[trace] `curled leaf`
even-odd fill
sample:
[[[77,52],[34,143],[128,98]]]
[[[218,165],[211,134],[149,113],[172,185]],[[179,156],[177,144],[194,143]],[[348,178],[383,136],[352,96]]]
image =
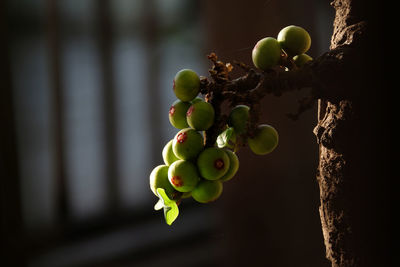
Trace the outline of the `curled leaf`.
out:
[[[229,148],[234,148],[236,141],[236,135],[234,131],[233,127],[229,127],[224,131],[217,137],[217,146],[220,148],[228,147]]]
[[[163,205],[164,215],[167,224],[170,225],[175,221],[179,214],[179,210],[177,204],[174,200],[169,199],[169,198],[165,192],[165,190],[161,188],[157,188],[157,193]],[[158,202],[156,205],[157,206]]]
[[[154,210],[159,210],[163,208],[164,207],[164,203],[160,198],[158,201],[154,206]]]

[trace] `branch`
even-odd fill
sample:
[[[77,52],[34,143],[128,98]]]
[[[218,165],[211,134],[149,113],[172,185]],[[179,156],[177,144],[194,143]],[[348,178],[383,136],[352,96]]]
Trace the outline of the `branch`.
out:
[[[337,85],[346,80],[347,83],[358,80],[353,75],[352,69],[354,65],[346,64],[348,62],[354,62],[355,52],[356,48],[344,45],[321,55],[321,56],[309,62],[300,68],[294,67],[292,70],[286,71],[281,67],[267,71],[262,72],[249,67],[242,63],[236,63],[247,72],[244,75],[235,79],[230,79],[230,73],[233,67],[230,63],[226,64],[218,60],[214,52],[207,57],[214,63],[210,71],[211,81],[203,77],[202,80],[201,92],[206,95],[206,100],[214,106],[216,122],[205,134],[206,146],[213,146],[218,135],[223,130],[226,123],[226,116],[221,114],[221,106],[224,101],[228,101],[231,107],[240,104],[244,104],[250,106],[250,119],[246,136],[242,137],[252,136],[259,121],[260,111],[259,103],[267,94],[271,94],[275,96],[280,96],[285,93],[306,88],[311,88],[310,94],[306,97],[299,100],[299,107],[297,113],[293,114],[288,114],[289,118],[296,120],[305,111],[311,108],[317,99],[322,98],[334,99],[337,98],[352,98],[360,92],[350,92],[345,90],[341,91]]]

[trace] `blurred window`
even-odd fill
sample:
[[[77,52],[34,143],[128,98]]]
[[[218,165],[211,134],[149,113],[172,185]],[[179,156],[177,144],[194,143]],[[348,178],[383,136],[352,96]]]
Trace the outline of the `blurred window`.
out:
[[[31,266],[75,266],[129,251],[130,254],[169,240],[198,237],[213,225],[212,220],[204,220],[208,213],[201,208],[192,210],[188,205],[186,225],[172,236],[167,228],[160,229],[160,221],[163,226],[162,211],[155,214],[152,209],[156,199],[148,187],[148,177],[153,167],[163,163],[161,155],[162,147],[178,132],[169,123],[167,117],[169,107],[175,98],[172,92],[172,81],[176,72],[183,68],[190,68],[206,74],[204,57],[201,52],[203,33],[197,1],[172,0],[136,1],[124,0],[102,1],[87,0],[41,1],[15,1],[7,0],[10,30],[10,55],[14,96],[21,181],[22,208],[25,227],[33,238],[33,244],[41,243],[40,253],[32,253]],[[60,158],[56,149],[57,133],[54,75],[58,75],[59,80],[62,134],[61,143],[65,182],[59,184],[57,162]],[[59,192],[65,192],[66,210],[60,211]],[[49,16],[54,16],[58,22],[54,28],[49,27]],[[109,200],[113,193],[117,201],[111,212]],[[92,233],[81,242],[78,236],[86,230]],[[51,42],[52,34],[56,34],[59,47],[52,47],[56,43]],[[104,37],[101,23],[105,23],[109,31]],[[57,57],[58,69],[54,69],[53,57]],[[109,15],[109,22],[104,16],[98,8]],[[73,229],[66,233],[61,226]],[[51,3],[55,4],[56,10],[50,9]],[[53,237],[53,230],[59,234]],[[71,233],[76,235],[70,241]],[[109,100],[104,90],[108,90]]]

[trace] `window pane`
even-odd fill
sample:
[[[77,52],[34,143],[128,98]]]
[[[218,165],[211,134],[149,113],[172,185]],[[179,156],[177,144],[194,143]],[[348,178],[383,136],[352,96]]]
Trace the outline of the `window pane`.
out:
[[[54,192],[54,176],[53,161],[54,157],[52,148],[53,142],[51,119],[50,93],[48,71],[46,45],[44,35],[39,35],[19,37],[15,39],[11,50],[12,74],[14,89],[14,95],[18,140],[18,145],[20,161],[23,214],[26,225],[30,228],[41,227],[48,227],[54,220],[55,213]]]
[[[103,124],[101,103],[102,89],[100,82],[100,77],[97,47],[94,40],[86,35],[84,36],[70,36],[64,43],[63,58],[64,95],[65,107],[67,170],[67,175],[68,179],[67,184],[69,197],[73,216],[86,217],[98,212],[102,211],[105,204],[105,180],[104,169]]]
[[[148,189],[148,175],[147,170],[150,165],[149,158],[150,156],[148,147],[149,143],[147,132],[149,123],[146,114],[148,104],[147,99],[145,79],[146,75],[144,65],[146,61],[144,55],[145,48],[143,42],[139,38],[132,36],[124,36],[116,38],[114,46],[115,78],[115,89],[117,104],[118,140],[120,184],[120,194],[124,205],[129,206],[142,207],[144,201],[148,200],[151,195]]]

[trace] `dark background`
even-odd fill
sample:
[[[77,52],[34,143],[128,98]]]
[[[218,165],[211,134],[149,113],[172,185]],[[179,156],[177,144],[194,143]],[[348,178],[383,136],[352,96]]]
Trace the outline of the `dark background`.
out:
[[[281,28],[294,23],[308,30],[313,40],[309,54],[315,57],[329,49],[334,12],[328,1],[309,0],[265,1],[104,0],[22,1],[7,0],[0,3],[1,118],[2,122],[1,141],[1,266],[30,266],[34,267],[83,266],[327,266],[319,217],[319,191],[315,177],[318,159],[318,147],[312,131],[317,121],[316,106],[302,115],[298,121],[292,121],[284,114],[297,111],[298,101],[306,92],[296,92],[280,97],[267,96],[262,102],[262,122],[273,125],[280,133],[280,144],[272,154],[258,157],[245,148],[238,153],[241,165],[237,176],[226,184],[221,199],[206,206],[187,199],[180,205],[180,218],[171,226],[166,225],[161,212],[155,212],[152,207],[157,200],[148,187],[148,177],[153,167],[162,163],[161,150],[177,131],[168,122],[168,108],[175,99],[172,90],[172,80],[176,72],[183,68],[191,68],[205,77],[210,64],[205,56],[214,51],[223,62],[243,61],[251,66],[251,50],[258,40],[267,36],[276,37]]]

